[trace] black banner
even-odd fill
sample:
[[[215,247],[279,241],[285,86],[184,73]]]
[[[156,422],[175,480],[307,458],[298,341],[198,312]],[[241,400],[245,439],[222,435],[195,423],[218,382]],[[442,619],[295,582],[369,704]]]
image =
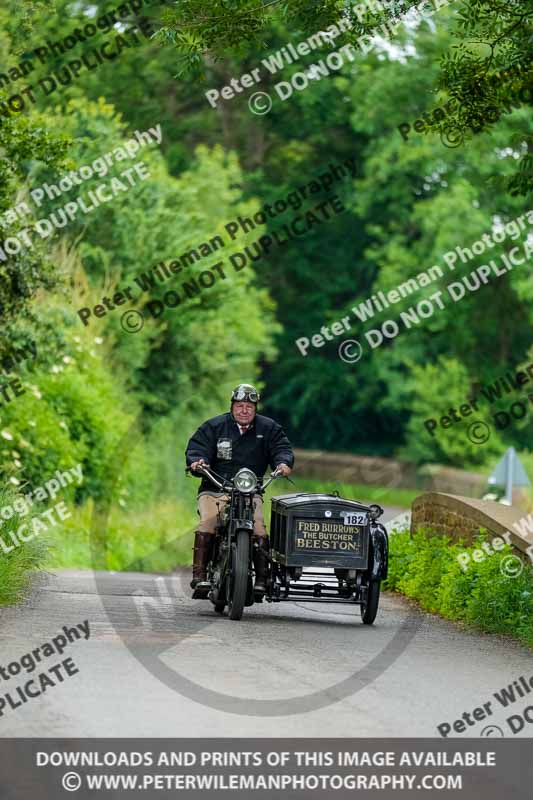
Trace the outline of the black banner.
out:
[[[457,798],[463,800],[529,800],[533,783],[533,762],[531,758],[531,740],[471,739],[464,741],[443,741],[431,739],[247,739],[3,739],[0,748],[0,795],[3,800],[40,800],[73,796],[81,799],[102,796],[117,798],[136,797],[141,790],[143,798],[186,797],[221,797],[229,795],[246,798],[334,798],[373,797],[391,800],[416,796],[420,798]]]

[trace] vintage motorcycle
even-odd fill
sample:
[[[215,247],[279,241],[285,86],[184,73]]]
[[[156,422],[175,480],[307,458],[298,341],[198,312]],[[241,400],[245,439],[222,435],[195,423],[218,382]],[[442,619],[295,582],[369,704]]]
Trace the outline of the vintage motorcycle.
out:
[[[211,556],[207,568],[207,581],[196,586],[193,599],[209,599],[221,615],[227,606],[229,619],[240,620],[245,607],[260,602],[302,601],[306,602],[347,603],[359,605],[363,624],[373,624],[378,610],[381,581],[387,577],[388,559],[388,538],[386,530],[377,520],[384,510],[376,504],[367,505],[341,497],[337,494],[294,493],[271,498],[270,546],[265,594],[254,591],[253,524],[253,498],[257,494],[262,496],[272,481],[280,477],[275,470],[263,485],[251,469],[241,468],[231,480],[216,474],[211,468],[198,466],[196,472],[205,475],[219,491],[229,496],[230,500],[218,514]]]

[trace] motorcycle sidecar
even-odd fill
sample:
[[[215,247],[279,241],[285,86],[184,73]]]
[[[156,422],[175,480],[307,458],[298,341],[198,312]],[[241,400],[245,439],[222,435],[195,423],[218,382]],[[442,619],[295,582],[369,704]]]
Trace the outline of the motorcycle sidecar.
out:
[[[294,601],[356,604],[360,606],[362,619],[365,624],[373,624],[378,609],[381,581],[387,577],[388,557],[388,538],[386,530],[377,520],[384,510],[376,504],[366,505],[357,501],[342,498],[335,494],[294,493],[273,497],[270,527],[271,569],[269,585],[265,599],[271,602]]]

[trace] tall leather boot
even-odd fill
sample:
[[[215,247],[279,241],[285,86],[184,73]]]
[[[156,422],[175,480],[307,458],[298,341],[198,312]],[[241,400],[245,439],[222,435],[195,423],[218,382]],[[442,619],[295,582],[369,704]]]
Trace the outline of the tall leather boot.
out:
[[[214,534],[203,532],[196,532],[193,553],[193,576],[190,585],[193,589],[201,582],[205,582],[207,578],[206,570],[210,555],[214,538]]]
[[[269,559],[269,542],[268,537],[258,537],[253,539],[253,559],[255,574],[254,593],[263,595],[265,593]]]

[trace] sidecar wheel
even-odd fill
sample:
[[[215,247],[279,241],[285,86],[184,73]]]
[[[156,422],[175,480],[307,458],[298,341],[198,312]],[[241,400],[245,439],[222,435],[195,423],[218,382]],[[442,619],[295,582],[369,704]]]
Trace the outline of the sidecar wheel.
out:
[[[363,624],[372,625],[376,617],[379,605],[380,589],[380,580],[370,580],[368,588],[366,602],[361,604],[360,608]]]
[[[229,618],[233,620],[241,620],[247,595],[249,564],[249,556],[250,536],[247,531],[243,530],[238,532],[236,542],[232,547],[230,574],[227,579],[226,583],[227,589],[228,613]]]

